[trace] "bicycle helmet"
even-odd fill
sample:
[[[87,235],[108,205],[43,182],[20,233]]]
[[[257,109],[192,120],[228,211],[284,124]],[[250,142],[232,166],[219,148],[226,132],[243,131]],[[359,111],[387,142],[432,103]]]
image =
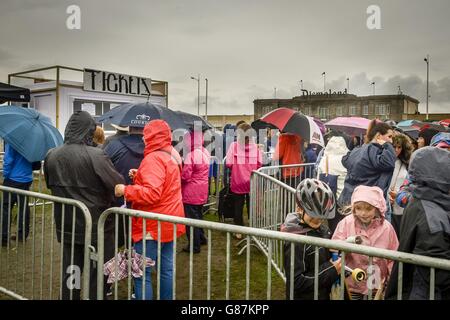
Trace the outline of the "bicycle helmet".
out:
[[[332,219],[335,215],[336,204],[334,194],[328,185],[320,180],[307,178],[300,182],[296,190],[296,204],[300,207],[312,218],[325,219]]]

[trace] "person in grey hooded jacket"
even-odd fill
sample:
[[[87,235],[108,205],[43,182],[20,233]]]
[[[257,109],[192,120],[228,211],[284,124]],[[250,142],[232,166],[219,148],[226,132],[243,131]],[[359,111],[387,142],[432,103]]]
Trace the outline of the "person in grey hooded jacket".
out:
[[[412,197],[404,211],[400,229],[400,242],[398,251],[450,260],[450,152],[444,149],[432,147],[425,147],[416,151],[412,156],[409,169],[409,174],[413,179],[409,187]],[[429,285],[430,277],[430,268],[404,264],[403,266],[402,299],[419,300],[428,300],[430,291]],[[450,300],[450,271],[435,269],[435,299]],[[395,262],[385,296],[389,299],[397,299],[399,266]]]
[[[64,144],[49,151],[45,159],[44,172],[47,186],[55,196],[78,200],[85,204],[89,210],[92,220],[92,244],[97,248],[97,224],[101,213],[114,204],[114,188],[116,184],[124,183],[124,179],[115,169],[111,161],[102,149],[93,146],[93,137],[96,125],[90,114],[84,111],[77,111],[70,118],[65,130]],[[75,226],[72,225],[73,217],[73,210],[72,206],[55,203],[55,211],[54,216],[58,241],[63,244],[63,267],[64,273],[61,280],[62,290],[62,299],[70,299],[71,294],[68,281],[73,275],[74,270],[72,265],[76,266],[83,272],[84,249],[85,239],[85,217],[79,208],[75,212]],[[105,224],[105,261],[109,260],[114,254],[114,226],[113,216],[109,216]],[[91,300],[96,298],[96,281],[97,270],[91,264],[89,296]],[[80,288],[74,287],[72,291],[72,299],[80,299]],[[75,233],[72,253],[72,230],[74,226]],[[73,264],[71,255],[73,252]]]

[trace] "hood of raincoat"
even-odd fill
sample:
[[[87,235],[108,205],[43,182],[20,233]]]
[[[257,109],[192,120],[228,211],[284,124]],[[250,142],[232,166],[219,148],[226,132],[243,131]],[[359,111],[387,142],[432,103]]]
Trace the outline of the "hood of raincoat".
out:
[[[171,130],[168,124],[164,120],[156,119],[158,120],[153,120],[148,123],[144,128],[143,133],[145,143],[144,156],[145,156],[154,151],[162,149],[166,149],[171,146],[171,140],[172,142],[171,134]]]
[[[92,141],[96,127],[95,121],[89,113],[85,111],[75,111],[70,118],[66,126],[64,137],[64,143],[69,144],[84,144],[88,145],[93,146],[93,141]]]
[[[117,140],[134,156],[139,157],[143,157],[144,153],[143,151],[144,149],[144,143],[142,140],[142,135],[136,135],[132,134],[134,135],[128,135],[119,137]]]
[[[437,203],[443,208],[450,208],[450,152],[440,148],[432,147],[423,147],[412,154],[409,171],[412,180],[411,191],[412,195],[417,198],[423,200],[428,200]]]
[[[203,146],[204,140],[202,132],[196,131],[192,132],[187,132],[184,137],[184,142],[187,150],[192,151],[195,149],[201,149]]]
[[[387,209],[386,206],[386,202],[384,198],[383,191],[378,187],[371,187],[362,185],[355,188],[351,198],[351,202],[352,208],[356,202],[364,202],[368,203],[378,209],[383,218]]]
[[[349,150],[346,143],[344,138],[339,136],[334,136],[329,140],[324,152],[324,155],[342,155],[340,156],[346,155],[349,151]]]

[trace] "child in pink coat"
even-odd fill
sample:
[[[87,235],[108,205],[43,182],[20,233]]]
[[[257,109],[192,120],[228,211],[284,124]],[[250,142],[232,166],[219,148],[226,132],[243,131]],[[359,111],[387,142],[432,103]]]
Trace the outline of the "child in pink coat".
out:
[[[361,236],[363,245],[392,250],[397,250],[399,243],[394,229],[390,223],[385,220],[386,204],[382,190],[378,187],[370,187],[361,185],[355,188],[351,198],[352,214],[343,219],[338,225],[332,237],[333,240],[345,240],[351,236]],[[362,269],[367,273],[368,279],[357,282],[350,277],[346,277],[346,284],[352,299],[366,299],[368,294],[368,285],[372,286],[372,293],[375,294],[378,288],[382,289],[387,282],[393,265],[393,261],[381,258],[373,257],[373,269],[368,271],[369,263],[369,257],[364,255],[350,253],[345,255],[345,261],[346,265],[353,269],[358,268]]]
[[[203,205],[207,203],[208,199],[208,182],[210,158],[210,154],[203,146],[203,134],[199,130],[185,134],[184,138],[185,148],[185,155],[183,168],[181,174],[182,197],[185,214],[187,218],[203,220]],[[202,228],[194,228],[193,243],[193,253],[200,253],[200,248],[201,244],[206,244],[207,241]],[[190,227],[186,227],[186,233],[188,241],[190,240]],[[182,251],[190,252],[189,243]]]

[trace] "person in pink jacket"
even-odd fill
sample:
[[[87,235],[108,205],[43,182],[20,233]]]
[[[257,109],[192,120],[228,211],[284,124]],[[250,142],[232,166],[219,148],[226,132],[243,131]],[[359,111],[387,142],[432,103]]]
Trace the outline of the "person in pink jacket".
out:
[[[185,153],[184,164],[181,176],[182,192],[182,196],[185,214],[187,218],[197,219],[202,220],[203,216],[203,205],[208,201],[208,180],[210,160],[210,154],[203,146],[203,135],[201,131],[196,131],[185,134],[184,138],[185,148],[184,155]],[[206,239],[201,228],[194,228],[193,243],[193,253],[200,253],[200,244],[206,244]],[[187,237],[189,242],[190,236],[190,227],[187,225],[186,230]],[[182,250],[189,253],[189,245]]]
[[[234,223],[237,225],[243,225],[243,209],[245,198],[249,196],[250,188],[250,179],[252,171],[256,170],[262,166],[262,152],[254,142],[251,133],[252,128],[249,124],[245,123],[238,126],[238,137],[237,141],[231,144],[228,150],[226,158],[226,165],[231,171],[231,177],[230,190],[233,195],[234,219]],[[236,233],[236,239],[241,239],[242,235]]]
[[[385,220],[386,204],[382,190],[378,187],[370,187],[362,185],[355,188],[351,198],[352,214],[340,221],[332,237],[333,240],[345,240],[352,236],[361,236],[363,245],[392,250],[397,250],[399,243],[394,229],[390,223]],[[346,277],[346,283],[351,299],[367,299],[368,291],[368,287],[372,286],[372,292],[375,296],[377,289],[383,289],[389,278],[393,265],[393,261],[385,259],[374,257],[372,270],[368,270],[369,266],[369,260],[368,256],[351,253],[345,255],[345,261],[346,265],[353,269],[358,268],[363,269],[366,273],[368,278],[357,283],[352,277]]]

